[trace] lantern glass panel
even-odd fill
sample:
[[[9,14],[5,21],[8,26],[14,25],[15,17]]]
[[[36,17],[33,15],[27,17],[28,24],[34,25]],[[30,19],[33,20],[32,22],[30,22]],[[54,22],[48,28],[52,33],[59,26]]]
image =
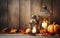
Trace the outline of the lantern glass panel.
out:
[[[40,28],[44,28],[42,29],[46,28],[47,28],[47,27],[50,23],[50,13],[46,6],[43,5],[42,8],[38,14],[38,16],[40,20],[39,19]]]

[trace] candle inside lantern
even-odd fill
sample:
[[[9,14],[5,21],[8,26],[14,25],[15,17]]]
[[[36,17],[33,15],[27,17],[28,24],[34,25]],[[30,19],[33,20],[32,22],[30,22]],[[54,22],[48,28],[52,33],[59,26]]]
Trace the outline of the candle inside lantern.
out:
[[[32,33],[36,33],[36,27],[34,26],[32,30]]]
[[[46,28],[48,24],[47,21],[43,21],[42,23],[42,27],[45,28]]]

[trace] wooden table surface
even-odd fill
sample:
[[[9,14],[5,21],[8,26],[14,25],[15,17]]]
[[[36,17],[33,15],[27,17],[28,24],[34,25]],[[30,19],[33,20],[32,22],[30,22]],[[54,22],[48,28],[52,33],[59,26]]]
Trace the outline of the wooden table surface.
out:
[[[34,36],[21,34],[0,34],[0,38],[60,38],[60,36]]]

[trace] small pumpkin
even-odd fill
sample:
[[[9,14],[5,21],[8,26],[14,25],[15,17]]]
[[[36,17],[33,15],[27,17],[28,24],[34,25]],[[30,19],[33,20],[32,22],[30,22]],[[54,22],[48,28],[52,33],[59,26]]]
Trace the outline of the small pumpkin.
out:
[[[48,26],[47,29],[48,33],[54,34],[52,33],[58,33],[59,29],[59,25],[57,24],[52,24]]]

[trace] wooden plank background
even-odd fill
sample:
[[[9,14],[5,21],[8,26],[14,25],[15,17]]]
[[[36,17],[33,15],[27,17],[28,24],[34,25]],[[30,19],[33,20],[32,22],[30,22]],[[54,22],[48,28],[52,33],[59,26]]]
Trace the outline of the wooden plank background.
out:
[[[41,0],[0,0],[0,29],[5,27],[14,28],[21,28],[26,29],[24,28],[30,27],[29,22],[29,21],[31,17],[31,15],[38,15],[39,11],[40,13],[41,7]],[[54,19],[56,22],[56,23],[60,24],[60,0],[51,0],[53,1],[49,0],[43,0],[47,2],[44,3],[46,3],[48,10],[52,11],[52,7],[53,9],[53,15],[51,15]],[[51,2],[53,2],[52,4],[51,6]],[[51,11],[51,13],[52,13],[52,12]]]

